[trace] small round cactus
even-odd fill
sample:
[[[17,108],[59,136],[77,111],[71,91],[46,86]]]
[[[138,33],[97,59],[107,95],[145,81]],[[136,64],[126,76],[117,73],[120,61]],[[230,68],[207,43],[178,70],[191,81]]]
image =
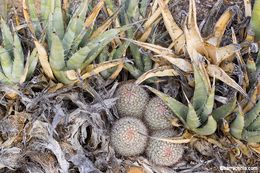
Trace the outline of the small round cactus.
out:
[[[141,87],[133,83],[126,83],[121,86],[120,86],[116,92],[116,95],[118,98],[116,105],[118,112],[121,117],[127,116],[131,116],[139,118],[142,118],[146,106],[149,100],[149,96],[147,92]]]
[[[170,119],[174,117],[174,116],[172,112],[164,103],[159,97],[153,97],[149,102],[146,108],[145,114],[144,116],[144,120],[150,129],[154,130],[158,130],[170,128],[174,127],[171,124]]]
[[[164,166],[171,166],[177,162],[181,159],[184,152],[184,148],[182,144],[176,144],[169,142],[164,141],[157,139],[151,138],[149,142],[148,146],[146,150],[146,154],[149,160],[155,164],[157,165]],[[161,138],[166,138],[173,137],[176,133],[172,130],[162,130],[153,134],[152,137]]]
[[[139,119],[134,117],[123,117],[116,122],[112,128],[111,135],[111,143],[117,153],[123,156],[134,156],[143,153],[146,147],[148,139],[147,134],[148,136],[148,131],[146,127],[143,122]]]

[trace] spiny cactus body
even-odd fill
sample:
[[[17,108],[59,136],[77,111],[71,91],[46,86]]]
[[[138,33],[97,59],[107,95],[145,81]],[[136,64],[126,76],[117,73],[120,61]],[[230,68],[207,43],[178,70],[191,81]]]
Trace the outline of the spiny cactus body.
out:
[[[111,135],[111,142],[116,152],[123,156],[134,156],[143,153],[147,144],[148,139],[147,134],[148,136],[148,131],[146,127],[142,121],[136,118],[132,117],[123,117],[116,122],[112,128]]]
[[[170,120],[174,116],[172,112],[159,97],[154,97],[154,98],[150,100],[148,104],[145,112],[144,119],[150,129],[154,130],[167,129],[172,127]]]
[[[163,131],[159,131],[153,134],[152,137],[156,137],[150,139],[148,146],[146,150],[146,154],[149,160],[155,164],[157,165],[164,166],[171,166],[177,162],[181,159],[184,152],[184,150],[183,145],[179,144],[175,144],[170,142],[163,141],[155,138],[166,138],[173,137],[175,134],[176,133],[172,130],[161,130]]]
[[[143,118],[142,117],[149,99],[149,96],[147,92],[141,87],[133,83],[126,83],[119,87],[117,91],[116,90],[116,95],[118,98],[116,105],[118,112],[121,117],[126,116],[131,116],[139,118]]]

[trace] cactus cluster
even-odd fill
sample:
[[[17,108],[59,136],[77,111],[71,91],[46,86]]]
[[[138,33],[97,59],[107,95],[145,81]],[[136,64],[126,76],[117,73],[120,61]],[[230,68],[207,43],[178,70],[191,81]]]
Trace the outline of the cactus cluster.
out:
[[[168,142],[162,141],[154,138],[154,137],[161,138],[167,138],[175,136],[176,132],[174,131],[170,122],[170,119],[174,116],[170,109],[167,107],[159,97],[154,97],[149,102],[149,94],[141,87],[132,83],[126,83],[119,87],[119,89],[115,92],[118,99],[116,106],[118,111],[121,118],[116,122],[112,128],[111,135],[111,143],[113,147],[117,153],[123,156],[134,156],[139,155],[145,152],[149,160],[155,164],[163,166],[171,166],[177,162],[182,156],[184,150],[183,145],[179,144],[179,145]],[[148,128],[152,137],[148,139]]]

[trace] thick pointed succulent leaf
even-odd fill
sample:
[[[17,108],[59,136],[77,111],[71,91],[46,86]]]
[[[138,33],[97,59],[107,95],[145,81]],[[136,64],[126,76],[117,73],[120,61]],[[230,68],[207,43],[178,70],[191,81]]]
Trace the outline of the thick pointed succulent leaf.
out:
[[[133,65],[129,63],[126,62],[124,65],[124,66],[131,75],[135,78],[139,78],[142,74],[143,72],[137,68]]]
[[[80,44],[82,47],[86,45],[89,39],[89,38],[92,34],[94,29],[93,25],[94,25],[98,15],[104,4],[104,1],[100,1],[93,9],[90,15],[87,17],[85,21],[84,26],[80,32],[76,37],[73,42],[71,50],[73,52],[75,52],[78,48]],[[97,33],[99,34],[105,32],[105,31],[109,26],[102,32]],[[99,28],[95,28],[95,32],[96,32],[101,26]]]
[[[148,5],[150,2],[150,0],[141,0],[140,5],[140,13],[144,18],[146,14],[146,12],[148,9]]]
[[[88,11],[88,2],[90,1],[86,0],[82,0],[78,8],[73,15],[73,16],[77,16],[83,20],[84,22],[85,18],[85,17]]]
[[[21,75],[23,74],[24,68],[24,56],[21,44],[19,39],[16,33],[14,35],[14,42],[13,51],[14,57],[12,71],[12,75],[14,82],[19,82],[20,80]]]
[[[247,127],[252,123],[254,122],[257,117],[259,117],[260,111],[260,101],[258,101],[255,106],[254,106],[252,110],[251,110],[245,114],[245,127]]]
[[[29,59],[27,59],[29,67],[28,65],[28,71],[26,77],[26,79],[29,79],[33,74],[36,68],[38,61],[38,57],[39,57],[37,52],[37,48],[34,48],[32,52],[29,57]]]
[[[13,83],[1,72],[0,73],[0,83],[9,84]]]
[[[69,52],[73,42],[76,36],[77,20],[72,18],[67,27],[64,37],[62,41],[65,52]]]
[[[112,41],[112,40],[116,38],[117,35],[121,32],[126,30],[130,28],[129,26],[125,26],[120,28],[115,29],[111,29],[101,34],[96,38],[90,41],[87,45],[91,50],[91,51],[88,56],[85,62],[83,63],[82,68],[89,64],[99,55],[106,45]]]
[[[12,78],[11,73],[12,75],[12,60],[7,50],[4,48],[0,46],[0,61],[2,70],[6,77],[10,79]]]
[[[13,37],[9,27],[7,25],[5,21],[1,18],[1,31],[3,42],[2,41],[3,46],[6,50],[10,52],[9,54],[12,56],[12,52],[11,54],[13,47]]]
[[[37,48],[34,48],[34,49],[31,54],[29,54],[24,67],[23,73],[21,75],[19,82],[21,84],[32,76],[34,72],[37,65],[39,56],[38,57]]]
[[[41,20],[43,23],[43,27],[45,28],[44,26],[47,24],[49,16],[54,10],[54,1],[52,0],[42,0],[41,3]]]
[[[62,41],[65,52],[65,54],[66,56],[69,52],[72,46],[75,39],[80,33],[84,28],[84,22],[87,10],[88,5],[88,1],[86,0],[84,0],[79,7],[75,12],[70,20],[65,32],[64,37]]]
[[[201,125],[200,118],[197,114],[194,108],[190,102],[188,105],[188,111],[186,119],[186,121],[188,128],[192,129],[192,130],[199,127]]]
[[[202,124],[208,119],[208,116],[212,114],[213,107],[214,105],[215,89],[215,85],[214,83],[211,89],[210,93],[204,106],[203,111],[200,115],[200,119]]]
[[[238,139],[242,139],[242,134],[244,127],[244,116],[242,111],[240,107],[239,110],[234,121],[231,123],[230,128],[230,132],[234,137]]]
[[[235,96],[230,102],[221,106],[216,109],[215,109],[212,111],[212,115],[217,122],[222,119],[226,117],[232,113],[236,106],[236,103],[237,101]]]
[[[259,71],[260,69],[260,52],[259,50],[256,62],[256,70]]]
[[[139,17],[139,14],[140,16],[138,5],[139,7],[139,0],[132,0],[130,1],[126,1],[126,7],[127,5],[126,15],[127,13],[128,17],[135,18],[135,19]]]
[[[53,27],[53,13],[52,13],[48,15],[50,16],[49,17],[47,23],[47,29],[46,27],[47,31],[47,38],[46,36],[47,39],[48,47],[51,47],[52,41],[52,33],[54,32]]]
[[[59,37],[61,39],[63,39],[64,33],[64,28],[63,17],[62,13],[61,0],[55,0],[55,5],[54,9],[52,23],[53,21],[53,29]]]
[[[49,61],[52,69],[59,70],[61,70],[65,68],[64,51],[62,44],[58,36],[54,33],[52,35],[52,43],[50,53]]]
[[[138,69],[142,71],[144,70],[143,67],[144,67],[142,59],[141,54],[138,47],[136,47],[138,46],[134,44],[130,44],[130,48],[131,54],[134,60],[135,60],[135,64]],[[134,37],[134,32],[133,28],[132,28],[128,30],[127,33],[128,38],[129,38],[133,39]]]
[[[138,45],[138,46],[142,47],[146,49],[148,49],[157,54],[161,57],[165,59],[171,63],[175,66],[179,68],[183,71],[188,73],[192,72],[192,65],[186,60],[182,58],[177,58],[177,57],[171,49],[162,47],[162,46],[157,45],[143,42],[133,40],[129,39],[124,39],[126,40]]]
[[[252,25],[256,35],[256,37],[259,41],[260,39],[260,32],[259,28],[260,24],[259,17],[260,19],[260,11],[259,13],[260,9],[260,0],[255,0],[255,1],[252,17]]]
[[[208,96],[208,87],[207,87],[204,79],[203,78],[202,74],[196,65],[193,65],[194,73],[195,84],[195,88],[194,92],[193,99],[192,98],[194,108],[196,111],[203,107],[206,103]]]
[[[212,116],[209,116],[207,121],[206,124],[199,128],[194,129],[192,130],[198,134],[203,135],[210,135],[214,133],[216,131],[217,127],[217,123]]]
[[[148,89],[163,100],[164,103],[171,109],[184,125],[186,125],[186,120],[185,122],[187,115],[188,111],[188,107],[183,104],[175,99],[155,89],[151,87],[147,86]]]
[[[260,132],[260,115],[258,115],[258,116],[246,129],[253,131],[259,130]]]
[[[67,65],[68,69],[77,69],[81,68],[82,64],[85,60],[91,50],[88,46],[86,46],[82,48],[72,55],[67,62]]]
[[[250,143],[256,143],[260,142],[260,130],[254,131],[244,130],[243,133],[243,139]]]
[[[30,16],[31,21],[35,31],[35,33],[38,39],[39,36],[40,38],[40,36],[42,32],[42,30],[39,18],[38,18],[35,5],[35,0],[26,0],[26,4],[28,5],[28,9]]]
[[[53,73],[54,74],[56,79],[60,82],[64,84],[68,84],[66,85],[71,84],[75,81],[74,80],[70,80],[67,75],[65,71],[55,70],[54,68]]]

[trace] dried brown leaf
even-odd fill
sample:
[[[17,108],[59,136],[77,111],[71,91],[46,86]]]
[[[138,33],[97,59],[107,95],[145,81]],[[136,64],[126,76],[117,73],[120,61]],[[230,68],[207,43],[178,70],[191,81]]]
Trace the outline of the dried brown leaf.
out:
[[[215,77],[225,83],[238,91],[245,96],[248,97],[246,92],[230,77],[226,74],[224,70],[223,70],[219,67],[218,66],[209,64],[207,67],[207,71],[208,73],[211,77]]]
[[[172,16],[168,6],[163,0],[158,0],[158,3],[160,7],[164,22],[164,23],[169,34],[172,40],[175,44],[174,46],[173,46],[176,52],[179,53],[183,52],[184,47],[185,43],[185,38],[183,32],[179,27],[174,20],[173,16]]]
[[[50,64],[48,60],[48,56],[46,51],[43,45],[36,40],[37,41],[34,41],[36,47],[38,52],[39,58],[40,63],[44,72],[49,78],[54,80],[55,79],[51,68]]]
[[[169,66],[163,66],[161,67],[155,68],[148,71],[143,74],[137,79],[135,83],[138,84],[140,84],[144,81],[150,78],[155,77],[171,76],[175,76],[179,75],[178,72],[177,72]]]

